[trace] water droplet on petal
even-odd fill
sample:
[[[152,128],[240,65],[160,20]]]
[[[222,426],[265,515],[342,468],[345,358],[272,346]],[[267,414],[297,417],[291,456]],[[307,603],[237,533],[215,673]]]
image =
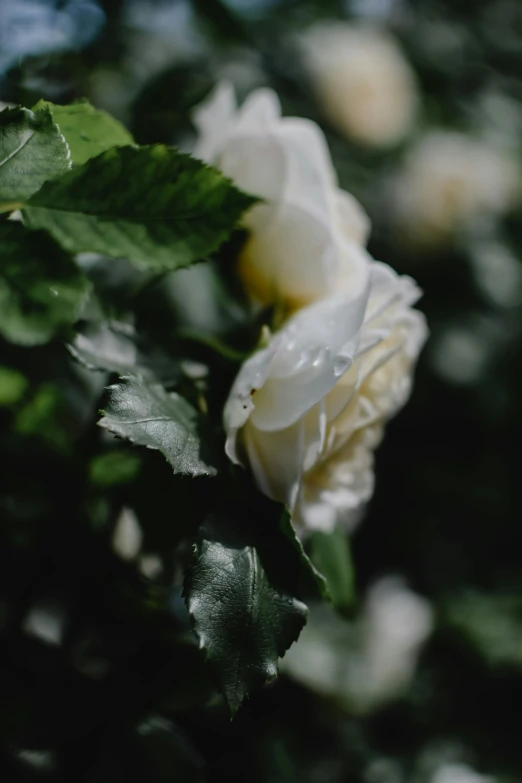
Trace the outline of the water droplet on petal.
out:
[[[334,362],[334,376],[338,378],[342,376],[351,365],[352,362],[350,357],[338,355]]]

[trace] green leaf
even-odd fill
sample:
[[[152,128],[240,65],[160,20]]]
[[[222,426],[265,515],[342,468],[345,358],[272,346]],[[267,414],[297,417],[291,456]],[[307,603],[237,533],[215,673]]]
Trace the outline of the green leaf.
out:
[[[291,543],[298,555],[301,564],[309,576],[317,586],[322,597],[327,598],[331,598],[328,588],[327,582],[324,576],[315,566],[307,555],[291,521],[291,516],[286,508],[281,515],[280,526],[282,531],[285,536]]]
[[[46,383],[37,388],[33,396],[18,413],[15,420],[15,431],[21,434],[40,438],[52,447],[60,451],[66,451],[69,445],[68,434],[61,417],[64,407],[63,393],[56,385]]]
[[[23,396],[27,388],[28,384],[26,377],[16,370],[4,366],[0,366],[0,407],[8,407],[18,402]]]
[[[50,110],[46,107],[34,112],[23,108],[8,108],[0,112],[0,211],[12,210],[21,206],[19,202],[23,202],[39,189],[45,181],[64,173],[70,166],[69,151],[66,143],[57,126],[53,121]]]
[[[184,591],[189,613],[200,644],[217,675],[220,687],[232,713],[236,712],[245,696],[257,685],[261,685],[277,676],[277,661],[298,637],[306,621],[307,607],[295,597],[281,590],[261,558],[262,551],[247,519],[230,519],[222,515],[214,515],[202,526],[201,535],[196,552],[196,562],[186,577]]]
[[[48,341],[64,327],[75,321],[88,291],[89,284],[68,254],[50,237],[43,231],[29,231],[19,222],[7,221],[0,224],[0,334],[11,342],[27,346],[43,344]]]
[[[215,475],[216,470],[202,458],[202,446],[198,430],[198,413],[184,398],[173,392],[168,394],[159,384],[148,384],[141,378],[127,378],[125,383],[111,386],[110,409],[97,424],[111,432],[136,444],[160,451],[171,465],[175,472],[194,476],[205,475]]]
[[[355,596],[354,577],[354,569],[351,556],[348,536],[339,527],[329,533],[318,531],[313,534],[311,539],[312,559],[326,579],[328,589],[333,605],[340,610],[349,610],[353,605]]]
[[[73,252],[92,251],[115,257],[124,257],[143,267],[158,271],[174,270],[191,264],[217,249],[232,231],[241,215],[255,200],[239,191],[217,171],[186,155],[164,146],[113,148],[71,170],[58,179],[47,183],[30,200],[24,210],[25,219],[33,227],[45,228],[67,249]]]
[[[91,460],[89,467],[90,480],[94,484],[101,487],[107,487],[124,484],[128,483],[136,478],[141,468],[141,460],[138,454],[121,451],[111,451],[106,453],[98,455]]]
[[[130,145],[134,144],[134,139],[124,126],[105,111],[96,109],[86,100],[81,100],[65,106],[57,105],[41,99],[34,108],[35,111],[44,107],[50,110],[53,120],[57,124],[69,147],[72,160],[74,164],[83,164],[89,159],[112,147]]]
[[[88,323],[82,331],[77,333],[75,339],[67,347],[75,359],[89,369],[115,373],[121,376],[128,375],[138,375],[146,379],[159,381],[169,385],[179,380],[181,373],[179,363],[155,347],[150,345],[138,335],[130,324],[113,321]]]

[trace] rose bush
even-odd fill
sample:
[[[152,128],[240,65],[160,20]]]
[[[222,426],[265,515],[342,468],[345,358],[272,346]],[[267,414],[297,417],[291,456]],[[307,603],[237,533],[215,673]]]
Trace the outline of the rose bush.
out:
[[[310,305],[294,315],[264,348],[247,360],[238,374],[225,409],[225,424],[228,435],[226,446],[228,456],[236,463],[249,462],[259,488],[270,497],[287,504],[301,533],[315,529],[332,530],[339,523],[351,528],[373,490],[373,452],[381,439],[385,422],[403,406],[409,395],[414,364],[427,335],[423,314],[411,308],[421,293],[410,278],[398,276],[389,266],[374,262],[366,267],[366,279],[362,290],[350,298],[341,293]]]
[[[272,90],[260,89],[249,95],[241,108],[237,109],[233,87],[223,82],[196,111],[194,120],[200,134],[194,150],[195,156],[215,165],[241,188],[264,200],[248,212],[243,222],[250,235],[239,260],[239,273],[252,297],[263,304],[277,303],[290,311],[338,291],[340,285],[352,293],[363,288],[369,257],[364,247],[369,231],[369,221],[357,201],[349,194],[339,188],[324,136],[318,125],[303,118],[282,117],[278,97]]]

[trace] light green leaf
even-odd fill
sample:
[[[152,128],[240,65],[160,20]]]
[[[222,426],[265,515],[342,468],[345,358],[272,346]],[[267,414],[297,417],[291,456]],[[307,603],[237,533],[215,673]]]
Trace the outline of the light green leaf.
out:
[[[67,253],[50,237],[44,231],[30,232],[19,222],[7,221],[0,224],[0,334],[11,342],[27,346],[45,343],[66,326],[71,324],[76,320],[89,288],[88,282]]]
[[[311,556],[313,561],[326,578],[327,586],[333,605],[340,610],[347,610],[353,606],[355,594],[354,579],[354,569],[351,556],[348,536],[339,527],[329,533],[318,531],[312,535],[311,544]]]
[[[17,414],[14,425],[15,431],[23,435],[41,438],[51,447],[65,453],[69,447],[69,435],[61,416],[64,409],[64,401],[62,392],[55,384],[45,383],[37,388],[32,398],[22,408]]]
[[[0,407],[8,407],[18,402],[23,396],[27,388],[28,384],[26,377],[16,370],[4,366],[0,366]]]
[[[73,163],[81,165],[91,158],[112,147],[130,145],[134,144],[134,139],[124,126],[105,111],[94,108],[87,100],[81,100],[65,106],[58,105],[42,100],[34,106],[35,111],[45,107],[49,109],[55,122],[63,135],[69,147]]]
[[[39,189],[45,181],[66,172],[70,166],[69,151],[66,143],[57,126],[53,121],[51,113],[47,107],[34,112],[24,108],[8,108],[0,112],[0,211],[9,211],[19,208],[23,202]]]
[[[215,515],[203,525],[196,553],[196,563],[189,572],[185,582],[184,593],[194,629],[208,660],[216,673],[220,687],[232,713],[236,712],[245,696],[255,687],[277,676],[277,661],[297,638],[306,622],[307,608],[303,603],[274,584],[261,559],[260,550],[250,529],[248,519],[235,520]]]
[[[205,475],[215,475],[216,470],[202,458],[202,446],[198,430],[198,416],[196,410],[183,398],[175,393],[167,393],[159,384],[148,384],[141,378],[127,378],[125,383],[117,384],[110,387],[111,392],[109,409],[98,423],[102,427],[136,444],[160,451],[171,465],[175,472],[194,476]]]
[[[115,147],[66,173],[58,179],[47,183],[30,199],[23,213],[29,225],[46,229],[67,249],[73,252],[92,251],[115,257],[123,257],[143,267],[158,271],[174,270],[191,264],[217,249],[233,230],[240,216],[255,200],[239,191],[220,173],[199,161],[161,145],[149,147]]]

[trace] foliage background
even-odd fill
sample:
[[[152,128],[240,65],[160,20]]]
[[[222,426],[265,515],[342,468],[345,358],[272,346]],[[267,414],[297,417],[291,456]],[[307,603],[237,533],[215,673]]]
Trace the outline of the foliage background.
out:
[[[432,336],[420,362],[412,401],[391,425],[377,458],[377,489],[367,515],[351,541],[357,594],[349,618],[326,617],[323,645],[336,644],[336,661],[352,655],[338,623],[356,628],[369,589],[381,576],[397,574],[430,603],[435,623],[410,683],[389,699],[361,710],[346,699],[323,693],[312,667],[306,684],[285,670],[277,683],[254,694],[231,723],[193,646],[170,646],[170,634],[186,624],[178,574],[169,569],[186,519],[196,516],[186,505],[186,486],[156,454],[139,455],[122,447],[117,458],[102,454],[95,415],[107,378],[79,369],[59,341],[39,348],[15,349],[2,342],[0,393],[2,439],[0,580],[2,781],[220,780],[398,783],[460,783],[455,765],[465,764],[501,783],[521,781],[520,718],[522,691],[522,582],[520,532],[521,273],[513,296],[503,299],[474,261],[478,247],[502,249],[520,270],[522,222],[516,208],[493,227],[479,227],[439,249],[412,250],[402,243],[390,223],[385,183],[406,149],[372,153],[341,138],[322,115],[291,47],[291,34],[318,19],[370,17],[397,35],[416,72],[424,106],[414,135],[433,125],[473,131],[491,121],[516,136],[522,125],[522,7],[515,1],[421,1],[195,0],[191,2],[3,0],[0,5],[1,99],[30,106],[42,97],[62,104],[82,96],[121,119],[140,143],[163,142],[189,148],[192,136],[190,110],[222,75],[233,79],[241,95],[264,83],[278,90],[285,112],[314,118],[325,128],[342,186],[357,195],[372,218],[371,254],[419,280]],[[112,549],[112,510],[130,504],[138,511],[143,537],[141,566],[118,558]],[[158,290],[153,279],[140,289],[137,312],[161,306],[182,322],[182,294],[167,281]],[[115,264],[106,290],[125,294],[126,266]],[[507,114],[484,111],[492,92],[511,108]],[[159,552],[163,561],[162,576],[146,579],[147,566]],[[53,634],[52,618],[63,630]],[[193,676],[199,688],[185,687]]]

